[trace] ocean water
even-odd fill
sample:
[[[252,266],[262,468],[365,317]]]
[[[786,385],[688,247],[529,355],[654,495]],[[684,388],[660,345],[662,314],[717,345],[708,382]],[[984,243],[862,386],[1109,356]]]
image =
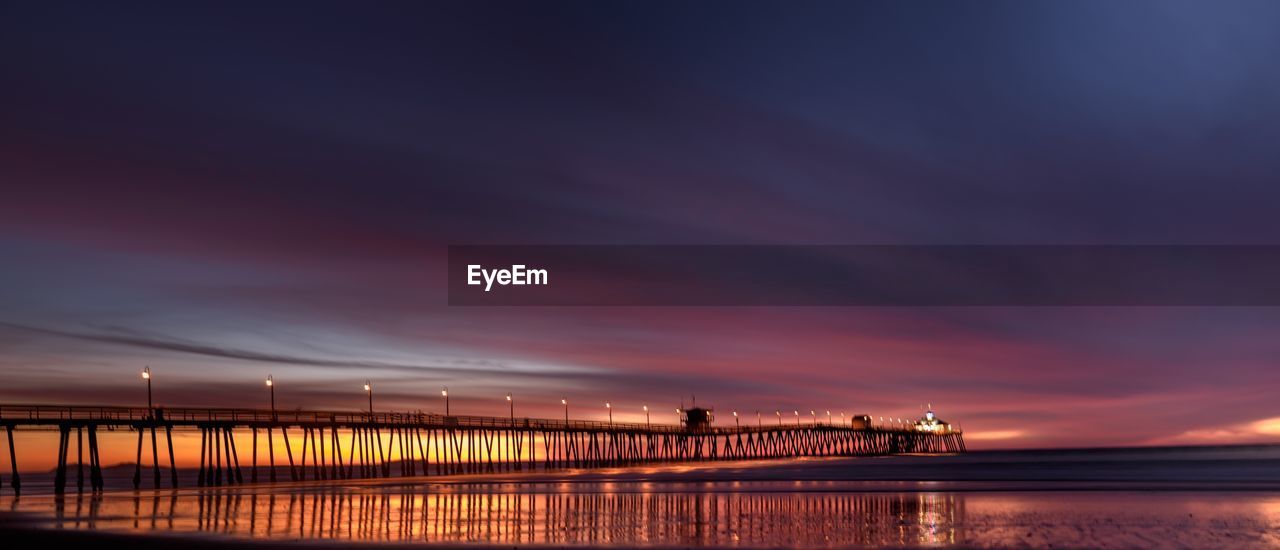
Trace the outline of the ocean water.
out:
[[[245,541],[335,541],[370,544],[411,542],[492,545],[731,547],[957,546],[962,547],[1280,547],[1280,447],[1276,446],[992,452],[950,456],[914,456],[672,464],[654,467],[340,482],[312,482],[181,490],[112,490],[96,495],[25,494],[16,499],[6,490],[0,501],[0,528],[82,531],[144,537],[198,537],[234,546]]]

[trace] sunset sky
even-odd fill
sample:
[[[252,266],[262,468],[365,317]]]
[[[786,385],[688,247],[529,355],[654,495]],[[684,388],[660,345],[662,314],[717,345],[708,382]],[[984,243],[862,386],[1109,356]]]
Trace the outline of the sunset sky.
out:
[[[281,408],[360,409],[369,378],[379,409],[443,411],[438,388],[449,385],[454,413],[503,415],[509,390],[520,414],[556,417],[564,395],[576,419],[604,418],[609,399],[619,420],[643,420],[643,403],[665,414],[689,399],[726,411],[829,410],[906,418],[930,402],[941,417],[963,425],[971,448],[1280,442],[1280,309],[1264,307],[738,307],[448,307],[445,247],[452,244],[1280,244],[1280,154],[1280,3],[995,1],[976,3],[735,2],[531,3],[282,3],[5,3],[0,17],[0,403],[145,404],[142,366],[153,368],[159,405],[266,407],[265,375],[275,376]]]

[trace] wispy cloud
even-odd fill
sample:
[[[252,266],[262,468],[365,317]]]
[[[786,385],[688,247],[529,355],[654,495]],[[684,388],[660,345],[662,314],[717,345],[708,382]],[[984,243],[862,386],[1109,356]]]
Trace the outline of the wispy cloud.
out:
[[[1,327],[59,337],[145,349],[262,363],[315,367],[344,370],[358,368],[421,374],[425,372],[463,374],[484,373],[506,375],[517,375],[525,372],[496,361],[459,359],[443,363],[407,363],[354,359],[331,359],[263,352],[237,348],[213,345],[155,334],[143,334],[136,331],[122,332],[86,332],[40,327],[4,322],[0,322]]]

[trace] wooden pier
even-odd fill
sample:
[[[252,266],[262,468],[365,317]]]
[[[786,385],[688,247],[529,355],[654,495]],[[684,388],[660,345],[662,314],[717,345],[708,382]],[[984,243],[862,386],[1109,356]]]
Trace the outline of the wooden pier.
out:
[[[98,436],[102,430],[137,432],[133,487],[141,489],[147,476],[153,488],[180,484],[173,443],[175,431],[199,431],[201,443],[196,486],[215,486],[284,481],[335,480],[627,466],[670,462],[761,459],[807,456],[872,456],[911,453],[956,453],[966,451],[960,430],[927,431],[913,426],[860,426],[820,422],[747,426],[694,428],[678,425],[383,412],[283,411],[244,409],[99,407],[95,406],[0,405],[0,425],[5,429],[11,468],[9,483],[15,494],[22,489],[13,434],[15,430],[56,431],[59,442],[54,482],[55,493],[65,493],[74,459],[76,491],[105,489]],[[249,434],[250,449],[238,448],[236,434]],[[167,457],[168,475],[163,475],[162,456]],[[168,453],[160,454],[161,438]]]

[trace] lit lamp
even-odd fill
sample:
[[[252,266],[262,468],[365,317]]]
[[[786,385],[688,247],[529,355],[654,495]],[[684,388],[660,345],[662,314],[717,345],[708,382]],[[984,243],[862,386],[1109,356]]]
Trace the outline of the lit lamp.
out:
[[[371,416],[373,415],[373,404],[371,384],[369,380],[366,380],[364,384],[363,388],[366,392],[368,396],[369,411]]]
[[[449,397],[448,390],[447,386],[442,386],[441,394],[445,401],[446,407],[446,416],[450,416],[449,403]]]
[[[147,389],[148,409],[149,411],[153,409],[151,371],[148,365],[142,370],[141,377],[147,382]]]
[[[265,380],[265,384],[268,388],[270,393],[270,399],[272,418],[274,421],[276,418],[276,408],[274,392],[274,385],[273,376],[269,374]]]
[[[648,429],[650,426],[650,419],[649,408],[646,403],[646,405],[643,405],[643,410],[645,414],[646,418],[646,428]]]
[[[506,399],[509,404],[509,412],[511,421],[514,426],[514,406],[512,394],[509,391],[506,395]]]
[[[569,418],[569,411],[567,403],[567,398],[562,398],[561,402],[564,407],[565,419],[566,424],[568,424]]]
[[[736,427],[740,428],[740,424],[738,412],[735,409],[732,413],[735,420],[735,427]]]
[[[605,404],[605,406],[608,411],[609,424],[611,428],[613,424],[612,414],[612,410],[611,403],[607,401]]]

